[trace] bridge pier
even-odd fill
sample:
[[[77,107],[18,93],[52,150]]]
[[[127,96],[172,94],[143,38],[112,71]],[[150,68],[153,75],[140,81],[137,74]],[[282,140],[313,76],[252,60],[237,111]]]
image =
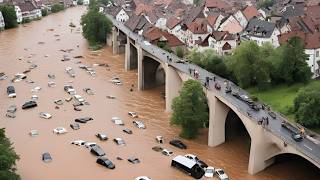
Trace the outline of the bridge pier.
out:
[[[125,45],[125,70],[128,71],[130,70],[130,57],[131,53],[130,48],[130,40],[128,36],[127,37],[127,43]]]
[[[165,71],[166,76],[165,83],[165,92],[166,110],[167,112],[171,112],[172,111],[171,107],[172,103],[172,101],[175,97],[179,96],[179,92],[181,88],[182,84],[182,81],[179,75],[173,67],[168,64],[166,64]]]
[[[113,50],[113,54],[118,54],[119,52],[119,44],[117,36],[118,38],[118,29],[115,27],[113,27],[112,30],[112,35],[111,33],[112,37],[112,45],[113,49],[111,50]]]
[[[143,56],[144,56],[142,48],[141,49],[140,45],[138,45],[136,46],[137,50],[137,52],[138,60],[137,58],[138,64],[138,90],[141,91],[143,90],[144,86],[144,79],[143,64]]]

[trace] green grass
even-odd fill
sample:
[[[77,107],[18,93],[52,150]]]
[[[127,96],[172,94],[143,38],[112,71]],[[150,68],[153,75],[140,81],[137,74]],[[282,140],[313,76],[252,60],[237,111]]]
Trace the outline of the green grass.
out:
[[[308,84],[295,84],[290,86],[284,85],[275,86],[265,91],[259,91],[255,88],[250,88],[246,90],[251,94],[251,95],[256,97],[261,101],[268,105],[274,110],[279,112],[285,115],[289,120],[294,122],[295,121],[295,117],[291,109],[293,108],[293,104],[294,100],[297,95],[299,90],[305,88],[307,88],[320,89],[320,81],[316,80],[312,81]],[[320,127],[317,127],[313,128],[309,128],[318,133],[320,133]]]

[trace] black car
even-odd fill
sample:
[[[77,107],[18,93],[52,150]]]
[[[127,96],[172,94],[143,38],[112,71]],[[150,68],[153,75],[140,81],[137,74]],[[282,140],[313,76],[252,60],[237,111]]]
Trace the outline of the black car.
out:
[[[257,111],[261,110],[260,109],[259,105],[255,103],[251,103],[253,104],[249,104],[249,107],[254,110]]]
[[[97,145],[94,146],[93,145],[90,151],[91,153],[97,156],[104,156],[105,154],[105,153],[102,148]]]
[[[140,163],[140,160],[138,158],[134,157],[130,157],[129,159],[128,157],[128,161],[134,164]]]
[[[175,139],[173,141],[172,139],[169,143],[174,146],[181,149],[187,149],[187,147],[182,141]]]
[[[268,113],[270,117],[273,117],[271,118],[276,119],[276,114],[274,112],[270,111]]]
[[[294,133],[293,132],[292,137],[295,141],[299,142],[303,140],[303,136],[302,138],[301,134],[298,133]]]
[[[96,162],[97,163],[103,166],[104,166],[109,169],[115,169],[115,165],[108,159],[103,157],[101,157],[97,159]]]
[[[47,152],[46,152],[42,154],[42,160],[47,163],[52,161],[52,159],[51,155]]]
[[[8,97],[16,97],[15,88],[13,86],[9,86],[8,85],[7,90]]]
[[[131,130],[127,128],[122,130],[124,131],[122,132],[124,132],[128,134],[132,134],[133,133],[132,130]]]
[[[75,122],[84,123],[88,123],[86,122],[90,121],[94,119],[90,117],[86,117],[82,118],[79,118],[75,119]]]
[[[208,165],[204,162],[202,160],[198,160],[197,163],[200,167],[204,169],[208,167]]]
[[[225,93],[231,93],[232,91],[231,86],[226,86],[225,91]]]
[[[27,101],[29,102],[25,102],[22,106],[22,109],[27,109],[32,108],[37,106],[37,103],[34,101]]]
[[[70,126],[73,130],[77,130],[80,129],[80,125],[77,123],[74,123],[70,124]]]

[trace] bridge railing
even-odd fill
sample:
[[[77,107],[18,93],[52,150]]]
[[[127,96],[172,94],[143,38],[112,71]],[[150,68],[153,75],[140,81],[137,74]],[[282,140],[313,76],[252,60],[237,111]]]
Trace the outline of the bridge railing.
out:
[[[183,60],[174,54],[168,52],[158,47],[151,44],[146,45],[144,42],[144,38],[141,36],[133,32],[121,22],[119,22],[112,17],[111,15],[107,14],[106,15],[113,23],[119,29],[125,33],[132,39],[141,46],[144,50],[153,55],[159,59],[166,62],[180,71],[188,74],[188,70],[180,67],[182,66],[171,62],[173,59],[173,62],[181,60]],[[282,135],[278,132],[274,130],[267,126],[266,127],[265,129],[275,135],[286,143],[291,145],[294,147],[303,154],[314,160],[318,163],[320,164],[320,157],[318,157],[307,151],[300,146],[298,146],[294,140],[290,137],[286,137]],[[233,89],[237,89],[241,94],[245,94],[250,95],[246,91],[239,87],[234,83],[202,68],[197,65],[189,63],[189,67],[191,67],[201,71],[203,74],[207,74],[208,77],[215,77],[217,82],[223,83],[227,81],[232,88]],[[276,120],[285,120],[287,121],[280,113],[276,112],[277,116]],[[246,110],[247,109],[241,108],[243,109],[239,109],[243,114],[247,115]],[[250,119],[254,119],[257,121],[260,120],[254,117],[250,117]],[[160,55],[159,55],[153,52],[156,51],[160,52]],[[222,94],[220,94],[224,97],[229,97]],[[199,79],[202,83],[204,79]],[[211,90],[213,89],[209,87],[208,87],[207,88]],[[163,57],[167,57],[165,61]],[[240,107],[236,106],[234,106],[238,108]]]

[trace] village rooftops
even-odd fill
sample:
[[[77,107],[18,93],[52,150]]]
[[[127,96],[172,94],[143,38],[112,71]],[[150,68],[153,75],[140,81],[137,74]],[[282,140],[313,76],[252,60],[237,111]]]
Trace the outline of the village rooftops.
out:
[[[250,20],[245,30],[248,34],[248,35],[257,37],[270,38],[275,28],[275,24],[270,22],[265,21],[257,19],[258,18],[254,18]]]

